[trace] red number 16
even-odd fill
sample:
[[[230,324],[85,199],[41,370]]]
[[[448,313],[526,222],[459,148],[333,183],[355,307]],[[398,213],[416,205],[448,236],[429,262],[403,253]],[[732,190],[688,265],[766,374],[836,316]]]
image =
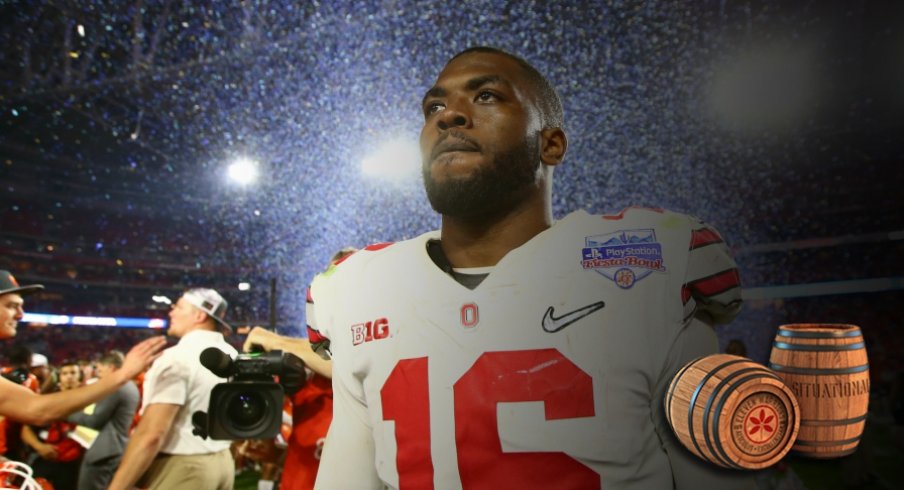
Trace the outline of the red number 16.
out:
[[[504,452],[498,434],[496,407],[499,402],[543,401],[547,420],[595,416],[591,377],[554,349],[516,351],[488,352],[481,355],[470,369],[455,383],[453,387],[456,449],[462,488],[526,488],[538,486],[572,488],[600,488],[600,478],[596,472],[562,452]],[[384,420],[394,420],[397,449],[397,467],[400,489],[433,488],[433,468],[430,441],[428,359],[424,357],[399,361],[381,390]]]

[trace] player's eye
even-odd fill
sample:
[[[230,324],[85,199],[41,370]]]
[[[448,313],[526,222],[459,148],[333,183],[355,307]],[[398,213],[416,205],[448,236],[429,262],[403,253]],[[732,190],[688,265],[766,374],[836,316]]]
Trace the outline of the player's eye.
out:
[[[478,93],[475,99],[480,102],[487,102],[498,99],[497,95],[490,91],[485,90]]]
[[[425,117],[436,113],[445,108],[444,104],[437,102],[432,102],[425,104],[424,111]]]

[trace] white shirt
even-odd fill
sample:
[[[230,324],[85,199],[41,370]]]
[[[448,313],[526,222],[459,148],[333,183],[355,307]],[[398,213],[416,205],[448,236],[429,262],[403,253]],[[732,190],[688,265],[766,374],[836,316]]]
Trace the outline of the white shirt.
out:
[[[217,347],[235,359],[237,351],[224,340],[221,333],[207,330],[193,330],[181,338],[176,345],[165,350],[148,371],[144,383],[144,392],[141,413],[151,404],[158,403],[172,404],[181,406],[160,450],[161,453],[186,455],[211,453],[220,451],[230,446],[230,441],[206,440],[192,433],[192,414],[196,411],[208,411],[211,391],[215,385],[227,381],[212,373],[199,363],[200,353],[208,347]]]
[[[427,255],[426,242],[439,237],[437,231],[376,250],[360,251],[314,280],[311,290],[314,317],[308,323],[329,339],[333,358],[334,414],[317,478],[318,489],[391,487],[438,488],[605,488],[609,489],[740,488],[742,472],[727,473],[694,457],[670,434],[661,403],[671,377],[689,360],[718,351],[714,330],[695,317],[703,316],[722,324],[733,319],[741,304],[736,266],[719,234],[695,218],[665,211],[633,208],[607,218],[576,211],[506,255],[474,290],[468,289],[440,270]]]

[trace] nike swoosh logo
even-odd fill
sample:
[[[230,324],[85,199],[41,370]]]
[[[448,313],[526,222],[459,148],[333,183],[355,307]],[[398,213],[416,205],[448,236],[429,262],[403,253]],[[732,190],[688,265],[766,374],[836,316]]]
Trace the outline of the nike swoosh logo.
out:
[[[591,314],[603,308],[606,304],[602,301],[594,303],[566,313],[558,317],[554,316],[554,307],[550,306],[546,311],[542,319],[541,324],[544,331],[551,333],[557,332]]]

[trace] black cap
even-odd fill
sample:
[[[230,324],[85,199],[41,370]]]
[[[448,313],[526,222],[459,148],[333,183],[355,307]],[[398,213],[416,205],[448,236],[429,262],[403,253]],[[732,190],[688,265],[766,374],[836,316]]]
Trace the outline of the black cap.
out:
[[[0,270],[0,295],[3,295],[11,293],[17,293],[21,295],[26,295],[35,293],[44,289],[44,285],[32,285],[20,286],[12,274],[6,270]]]

